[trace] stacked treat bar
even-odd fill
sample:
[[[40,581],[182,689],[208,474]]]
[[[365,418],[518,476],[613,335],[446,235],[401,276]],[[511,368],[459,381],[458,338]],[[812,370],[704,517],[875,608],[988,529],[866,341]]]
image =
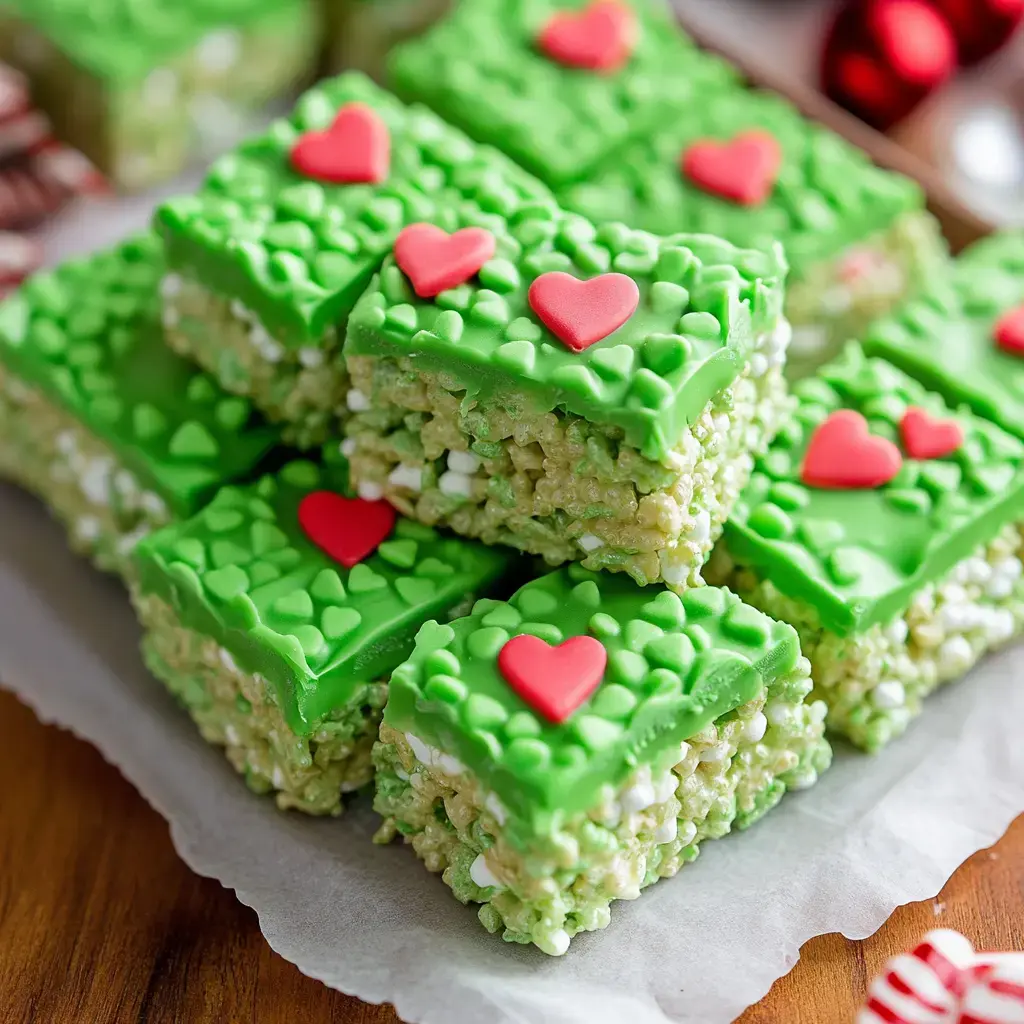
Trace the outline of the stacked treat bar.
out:
[[[215,162],[200,190],[159,207],[152,232],[32,279],[0,307],[0,472],[42,496],[80,549],[125,579],[145,630],[144,659],[253,789],[310,814],[340,814],[346,795],[375,780],[381,842],[400,834],[492,932],[560,955],[576,933],[607,926],[610,906],[692,861],[703,841],[752,824],[791,790],[809,787],[831,761],[825,726],[874,751],[906,728],[924,696],[1024,629],[1024,314],[1024,240],[1004,237],[979,248],[788,393],[787,250],[805,287],[819,290],[849,258],[900,267],[900,286],[869,302],[859,293],[839,315],[815,307],[802,322],[828,334],[891,302],[940,252],[913,185],[885,173],[772,98],[748,91],[728,67],[692,47],[651,3],[464,0],[447,20],[397,55],[394,74],[408,105],[356,73],[314,87],[289,115]]]

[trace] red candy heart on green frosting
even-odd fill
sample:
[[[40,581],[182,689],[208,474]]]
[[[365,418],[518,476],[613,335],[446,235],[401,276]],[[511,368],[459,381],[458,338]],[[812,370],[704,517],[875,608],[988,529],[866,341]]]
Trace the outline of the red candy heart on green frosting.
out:
[[[554,14],[543,27],[537,38],[538,47],[550,59],[566,66],[590,70],[610,72],[618,69],[627,62],[633,51],[636,40],[636,21],[632,10],[617,0],[594,0],[581,11],[564,11]]]
[[[514,637],[504,644],[498,656],[499,670],[514,692],[536,711],[555,724],[563,723],[583,704],[601,682],[607,662],[607,651],[598,640],[588,635],[572,637],[556,647],[535,636],[525,634]]]
[[[393,530],[396,517],[395,509],[385,501],[368,501],[360,498],[350,499],[333,492],[317,491],[305,496],[298,507],[299,524],[308,539],[331,558],[347,568],[352,568],[374,552]]]
[[[999,320],[994,329],[994,338],[998,346],[1008,353],[1019,356],[1024,356],[1024,306],[1006,314]]]
[[[496,247],[494,236],[484,228],[470,227],[449,234],[437,226],[420,222],[406,228],[397,237],[394,247],[394,257],[399,268],[410,280],[417,295],[422,298],[431,298],[467,282],[494,256]]]
[[[387,127],[374,110],[362,103],[351,103],[342,107],[329,128],[322,132],[307,132],[298,139],[291,151],[291,161],[295,170],[306,177],[335,184],[378,184],[387,178],[390,165],[390,135]]]
[[[783,158],[781,147],[775,138],[766,132],[754,130],[737,135],[730,143],[707,140],[697,142],[688,147],[682,158],[682,173],[696,186],[706,192],[745,206],[762,205],[770,196],[775,184]]]
[[[911,458],[921,460],[941,458],[955,451],[963,444],[964,437],[961,425],[954,420],[943,420],[932,417],[923,409],[916,407],[909,407],[901,419],[900,426],[904,449]]]
[[[879,487],[893,479],[899,471],[903,460],[899,450],[890,440],[869,434],[867,423],[861,414],[852,410],[841,410],[832,414],[815,430],[807,449],[802,470],[802,482],[814,487],[833,489],[867,489]]]
[[[639,305],[640,293],[635,281],[623,274],[609,273],[583,281],[563,272],[545,273],[532,282],[528,295],[530,306],[549,330],[573,351],[580,352],[611,334],[629,320]]]

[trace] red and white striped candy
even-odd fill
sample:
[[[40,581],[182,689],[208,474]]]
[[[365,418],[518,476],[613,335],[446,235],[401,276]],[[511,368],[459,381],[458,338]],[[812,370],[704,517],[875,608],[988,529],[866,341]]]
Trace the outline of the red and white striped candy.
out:
[[[29,108],[29,91],[24,76],[8,65],[0,63],[0,124],[8,119],[21,114]]]
[[[1024,1024],[1024,955],[1016,954],[1003,957],[981,967],[980,977],[967,989],[955,1024]]]
[[[42,246],[38,241],[10,232],[0,232],[0,298],[12,290],[43,263],[44,254]]]

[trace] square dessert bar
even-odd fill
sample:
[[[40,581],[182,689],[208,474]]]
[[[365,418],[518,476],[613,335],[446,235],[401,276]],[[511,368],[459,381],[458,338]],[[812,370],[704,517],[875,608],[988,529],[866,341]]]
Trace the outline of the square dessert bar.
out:
[[[139,190],[176,174],[201,150],[222,149],[244,131],[246,117],[274,97],[291,91],[314,66],[319,39],[313,0],[5,0],[8,22],[0,27],[0,56],[29,74],[34,93],[54,123],[58,136],[75,146],[121,187]]]
[[[983,654],[1020,633],[1024,624],[1023,540],[1019,527],[1024,520],[1024,443],[964,408],[955,411],[891,364],[851,345],[841,357],[795,387],[800,407],[762,459],[737,506],[708,568],[709,579],[728,582],[745,601],[796,626],[813,671],[816,691],[829,704],[829,726],[871,752],[903,732],[931,690],[964,674]]]
[[[591,167],[628,138],[644,135],[663,123],[672,111],[703,103],[709,92],[737,82],[738,73],[723,61],[700,51],[681,31],[666,5],[654,0],[465,0],[446,18],[422,36],[397,48],[388,62],[390,81],[401,96],[426,103],[477,140],[497,146],[553,187],[588,178]]]
[[[474,144],[422,107],[407,107],[355,72],[322,83],[302,97],[292,115],[216,162],[198,193],[164,203],[155,220],[165,240],[173,273],[165,280],[165,320],[170,344],[214,373],[225,389],[249,396],[272,419],[286,424],[286,439],[304,447],[325,441],[340,414],[359,399],[348,395],[348,380],[339,350],[346,316],[404,226],[423,219],[450,227],[459,212],[497,225],[524,202],[551,201],[549,190],[498,153]]]
[[[345,448],[359,492],[370,498],[383,495],[404,513],[426,523],[542,556],[552,565],[580,558],[588,568],[626,571],[640,583],[693,584],[750,469],[790,409],[782,373],[789,326],[780,318],[785,265],[779,250],[743,251],[710,236],[659,237],[613,224],[595,227],[580,217],[537,207],[511,219],[502,234],[470,227],[451,236],[423,224],[407,230],[350,317],[344,352],[360,407],[347,421]]]
[[[955,261],[949,274],[937,279],[927,293],[900,308],[892,317],[870,327],[863,342],[866,350],[888,359],[954,403],[967,403],[977,414],[1024,438],[1024,233],[1007,233],[991,237],[970,248]]]
[[[780,241],[792,266],[785,313],[795,329],[790,369],[807,370],[863,331],[863,327],[932,276],[945,263],[946,249],[934,219],[924,210],[924,193],[914,181],[874,166],[863,153],[827,129],[808,120],[780,96],[739,86],[717,91],[659,121],[652,130],[609,155],[582,180],[557,191],[560,203],[596,221],[617,220],[662,234],[685,230],[711,233],[741,246],[757,248]]]
[[[411,652],[416,632],[425,621],[461,613],[510,571],[513,555],[437,534],[420,524],[397,519],[390,505],[345,498],[346,467],[335,450],[335,461],[322,464],[294,461],[250,486],[224,488],[202,513],[152,534],[136,551],[138,578],[133,597],[146,631],[142,647],[148,667],[187,708],[207,741],[225,747],[229,760],[256,792],[276,792],[278,805],[317,814],[340,814],[342,795],[370,781],[370,752],[386,697],[388,675]]]
[[[33,276],[0,306],[0,474],[39,495],[68,530],[73,547],[108,571],[126,572],[132,547],[144,534],[173,518],[191,515],[224,484],[247,476],[278,441],[278,432],[254,414],[249,401],[223,393],[210,378],[166,348],[162,335],[158,287],[164,268],[159,240],[147,233],[113,248]]]
[[[572,566],[528,583],[507,602],[481,600],[466,619],[423,626],[410,659],[394,671],[375,759],[377,770],[376,809],[385,819],[377,841],[401,835],[464,903],[479,903],[479,918],[488,930],[555,955],[565,953],[574,934],[607,926],[614,899],[635,899],[645,887],[695,859],[702,841],[747,827],[778,803],[787,789],[807,788],[828,767],[832,753],[823,735],[825,706],[805,701],[813,685],[793,627],[773,621],[722,588],[694,588],[679,596],[661,587],[638,588],[631,580]]]

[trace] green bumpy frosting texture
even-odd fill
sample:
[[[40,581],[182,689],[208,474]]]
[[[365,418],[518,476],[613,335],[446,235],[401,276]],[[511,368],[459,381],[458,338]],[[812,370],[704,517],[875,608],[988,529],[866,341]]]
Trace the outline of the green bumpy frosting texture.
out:
[[[302,27],[312,22],[313,10],[309,0],[0,0],[0,14],[9,13],[44,35],[72,62],[102,80],[121,83],[139,80],[162,63],[189,49],[210,32],[230,27],[243,27],[267,17],[287,19]]]
[[[476,145],[425,108],[404,105],[360,74],[351,73],[323,82],[302,96],[290,118],[276,121],[263,135],[250,139],[215,163],[198,193],[168,201],[157,210],[156,225],[165,240],[171,265],[195,275],[207,288],[247,305],[282,345],[316,345],[328,329],[343,321],[404,226],[425,220],[449,228],[460,216],[499,219],[512,214],[523,202],[554,202],[545,186],[496,151]],[[290,150],[302,133],[327,129],[342,106],[356,101],[371,106],[387,126],[391,142],[390,172],[382,184],[327,184],[301,175],[291,167]]]
[[[217,641],[244,671],[262,674],[272,685],[288,725],[299,735],[309,735],[327,713],[346,706],[367,682],[382,679],[410,653],[416,632],[424,622],[442,616],[469,596],[489,588],[512,568],[515,553],[444,536],[421,524],[399,519],[390,537],[353,569],[345,569],[312,543],[299,525],[298,510],[302,498],[318,489],[345,493],[348,467],[336,454],[334,463],[293,462],[249,487],[225,487],[198,516],[155,532],[138,546],[135,556],[142,593],[153,594],[170,603],[185,626]]]
[[[873,324],[863,342],[866,350],[889,359],[952,401],[968,403],[974,411],[1024,438],[1024,356],[999,349],[992,334],[999,319],[1024,305],[1024,233],[1004,233],[977,243],[955,261],[950,274],[934,282],[927,292],[902,306],[892,317]]]
[[[874,166],[866,155],[836,134],[806,119],[788,101],[769,93],[738,87],[716,93],[682,111],[660,120],[654,130],[624,146],[593,169],[582,182],[558,191],[559,203],[594,220],[618,220],[662,234],[685,230],[715,234],[739,245],[757,248],[781,241],[796,276],[801,276],[814,264],[832,258],[848,246],[887,229],[900,214],[924,207],[924,193],[912,180]],[[754,129],[771,134],[782,148],[783,162],[771,194],[762,205],[744,206],[704,191],[685,177],[680,164],[689,145],[707,139],[725,142]]]
[[[615,71],[596,71],[567,67],[548,58],[536,47],[536,35],[555,13],[584,9],[590,0],[464,0],[450,16],[424,35],[395,49],[389,62],[390,79],[400,95],[425,102],[479,141],[497,146],[552,186],[582,179],[596,162],[632,136],[647,134],[675,112],[701,105],[709,93],[735,84],[739,74],[722,60],[702,52],[684,35],[663,4],[653,0],[632,0],[638,23],[637,43],[627,63]]]
[[[754,472],[724,531],[731,556],[770,580],[782,592],[815,608],[824,628],[840,635],[851,635],[902,615],[920,588],[938,580],[1007,525],[1024,518],[1024,443],[964,408],[954,413],[941,399],[888,362],[866,356],[858,345],[850,345],[841,357],[793,387],[800,405]],[[962,446],[946,457],[920,461],[905,456],[901,470],[891,482],[875,489],[819,489],[801,483],[801,467],[808,442],[817,426],[838,409],[853,409],[865,416],[870,432],[900,444],[899,423],[908,407],[920,407],[934,417],[958,421],[965,437]]]
[[[480,600],[471,615],[447,625],[428,623],[419,633],[411,659],[394,671],[384,721],[459,760],[509,810],[505,833],[524,841],[601,802],[605,786],[619,787],[639,765],[669,766],[678,760],[680,744],[726,713],[757,696],[765,686],[794,667],[800,655],[796,631],[747,606],[727,590],[709,587],[691,589],[681,597],[660,586],[640,587],[622,576],[593,573],[574,565],[529,582],[507,602]],[[586,633],[599,639],[608,653],[607,667],[599,687],[567,721],[557,725],[542,718],[512,691],[496,666],[499,652],[511,636],[536,635],[551,645]]]
[[[215,382],[164,345],[158,286],[165,269],[159,240],[147,232],[116,247],[36,275],[0,305],[0,361],[107,444],[139,479],[159,494],[178,515],[189,515],[222,485],[248,475],[277,442],[280,433],[254,413],[248,400],[224,393]]]
[[[403,274],[390,258],[351,313],[345,347],[346,355],[400,355],[456,377],[471,396],[493,392],[532,395],[543,410],[560,406],[591,421],[621,426],[628,441],[653,460],[663,460],[711,399],[732,383],[747,364],[754,336],[773,329],[781,312],[786,265],[778,246],[763,252],[738,249],[714,237],[683,235],[662,238],[615,223],[596,227],[581,217],[536,204],[507,221],[506,230],[495,232],[497,254],[471,282],[426,301],[416,298]],[[622,327],[580,353],[573,352],[548,331],[527,301],[531,281],[554,270],[583,279],[611,271],[630,275],[642,293],[638,310]]]

